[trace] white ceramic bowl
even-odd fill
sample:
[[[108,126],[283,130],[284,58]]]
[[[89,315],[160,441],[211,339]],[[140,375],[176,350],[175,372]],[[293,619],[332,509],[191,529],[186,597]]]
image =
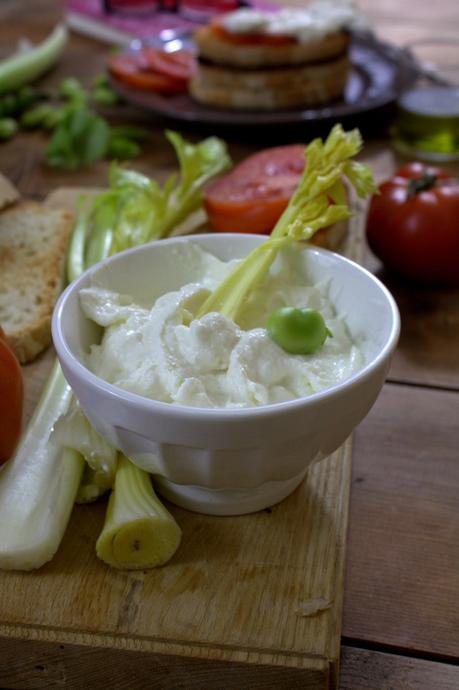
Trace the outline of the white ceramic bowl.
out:
[[[177,261],[176,250],[178,243],[195,242],[224,260],[243,257],[267,238],[253,235],[214,234],[165,240],[123,252],[90,269],[64,291],[56,307],[53,319],[53,339],[64,373],[90,422],[110,443],[119,448],[137,464],[153,473],[158,491],[176,504],[200,512],[223,515],[250,513],[272,505],[289,495],[301,481],[309,465],[336,450],[370,410],[382,387],[399,334],[399,315],[394,301],[387,289],[371,274],[353,262],[326,250],[309,248],[302,253],[313,281],[330,277],[330,297],[339,313],[344,314],[350,332],[365,354],[366,364],[359,372],[340,384],[308,397],[282,403],[243,409],[204,409],[157,402],[125,391],[102,380],[85,367],[84,356],[91,344],[99,341],[100,329],[83,315],[79,303],[79,291],[96,279],[99,285],[131,295],[142,303],[199,278],[185,262]]]

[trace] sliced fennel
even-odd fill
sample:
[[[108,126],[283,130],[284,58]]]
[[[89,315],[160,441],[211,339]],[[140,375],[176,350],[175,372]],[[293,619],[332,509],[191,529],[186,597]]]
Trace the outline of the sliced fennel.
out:
[[[67,42],[67,28],[63,25],[58,25],[50,35],[43,42],[27,51],[18,53],[10,57],[0,61],[0,93],[4,93],[18,89],[22,85],[32,82],[51,68],[58,60]]]
[[[300,240],[310,240],[317,230],[349,217],[351,213],[347,201],[347,196],[343,181],[345,177],[360,197],[365,197],[377,190],[369,168],[350,159],[361,150],[362,141],[359,131],[344,132],[341,125],[337,123],[324,143],[321,139],[314,140],[307,148],[307,164],[298,186],[283,214],[279,219],[268,240],[254,249],[217,288],[206,300],[197,314],[197,319],[212,311],[219,312],[237,322],[242,307],[252,291],[263,281],[271,265],[282,247]]]
[[[63,451],[58,445],[50,444],[49,440],[52,429],[59,416],[67,411],[71,398],[71,390],[64,378],[59,365],[56,363],[27,431],[14,457],[3,468],[0,474],[0,568],[28,570],[39,567],[51,559],[57,550],[68,522],[83,471],[84,463],[82,456],[72,450]]]
[[[162,565],[172,557],[180,544],[181,530],[172,516],[159,501],[152,487],[150,475],[134,465],[124,455],[120,454],[114,489],[110,497],[104,526],[96,545],[97,556],[111,566],[120,569],[142,569]]]

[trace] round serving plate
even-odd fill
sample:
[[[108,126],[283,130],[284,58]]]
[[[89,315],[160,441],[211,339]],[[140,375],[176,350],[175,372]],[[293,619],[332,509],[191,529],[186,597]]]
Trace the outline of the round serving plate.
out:
[[[419,69],[409,52],[402,48],[380,41],[370,34],[353,34],[350,50],[351,69],[343,98],[322,107],[273,111],[240,111],[209,107],[196,102],[187,93],[170,95],[163,95],[134,89],[113,78],[113,86],[126,101],[165,118],[185,123],[208,124],[227,127],[252,127],[299,124],[303,122],[317,122],[329,120],[342,120],[347,117],[365,113],[389,105],[399,97],[401,93],[415,82],[419,75]],[[149,44],[160,45],[166,50],[176,50],[182,47],[192,48],[192,39],[188,34],[171,36],[171,32],[164,32],[164,38],[153,39]],[[139,41],[134,41],[129,48],[129,52],[140,50],[143,44]]]

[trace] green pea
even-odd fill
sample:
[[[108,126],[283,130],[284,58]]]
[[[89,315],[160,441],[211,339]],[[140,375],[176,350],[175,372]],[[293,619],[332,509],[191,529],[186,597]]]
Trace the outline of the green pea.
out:
[[[307,308],[284,307],[271,313],[268,319],[267,329],[272,340],[288,353],[295,354],[312,354],[322,347],[327,337],[332,335],[328,329],[322,316],[318,311]]]
[[[77,79],[71,77],[63,80],[60,84],[58,89],[60,96],[67,100],[74,101],[81,101],[85,102],[87,98],[86,92],[83,86]]]
[[[92,86],[93,88],[102,87],[109,87],[110,85],[110,80],[107,74],[103,73],[102,73],[95,76],[92,81]]]
[[[126,138],[117,137],[110,140],[107,156],[110,159],[115,159],[122,160],[135,158],[140,152],[140,147],[137,143]]]
[[[52,117],[55,110],[55,108],[47,104],[40,104],[26,111],[21,118],[21,124],[23,128],[30,129],[37,127],[43,127],[46,120]]]
[[[92,100],[99,105],[106,106],[111,106],[116,104],[120,101],[117,95],[111,88],[104,86],[98,86],[93,89],[91,93]]]
[[[16,133],[18,129],[18,123],[12,118],[6,117],[0,119],[0,140],[8,140],[12,138]]]
[[[43,128],[50,131],[55,129],[63,120],[65,116],[65,108],[51,108],[49,112],[45,114],[42,123]]]

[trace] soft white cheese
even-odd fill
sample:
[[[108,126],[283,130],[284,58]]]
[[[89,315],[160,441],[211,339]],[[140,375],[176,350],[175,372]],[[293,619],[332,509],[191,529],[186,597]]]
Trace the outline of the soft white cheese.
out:
[[[224,14],[220,20],[222,25],[227,31],[237,34],[252,33],[288,36],[294,38],[300,42],[305,42],[322,37],[339,30],[366,27],[366,21],[353,0],[317,0],[306,8],[283,8],[278,11],[268,12],[252,9],[242,9]]]
[[[194,246],[190,253],[190,262],[198,257],[204,272],[200,284],[193,283],[159,297],[151,308],[139,306],[128,296],[115,293],[96,286],[81,290],[80,299],[84,314],[105,328],[101,344],[92,346],[87,366],[103,379],[129,391],[160,401],[197,407],[232,408],[265,405],[305,396],[333,385],[349,377],[363,365],[363,356],[349,336],[343,318],[336,314],[329,299],[326,282],[314,286],[305,284],[304,268],[293,248],[281,252],[263,285],[251,295],[238,325],[218,313],[210,313],[199,319],[192,319],[200,305],[228,272],[228,264]],[[308,356],[288,354],[272,341],[264,327],[270,312],[283,306],[310,307],[320,311],[333,335],[317,353]],[[184,245],[182,251],[191,251]]]

